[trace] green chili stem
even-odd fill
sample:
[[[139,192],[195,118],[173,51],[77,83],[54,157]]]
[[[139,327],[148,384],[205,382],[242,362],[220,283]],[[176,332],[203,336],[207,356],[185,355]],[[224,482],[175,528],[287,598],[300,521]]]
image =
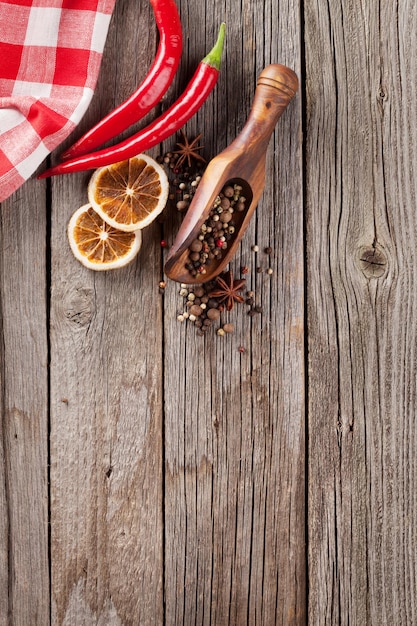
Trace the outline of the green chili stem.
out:
[[[221,59],[223,49],[225,34],[225,30],[226,26],[224,22],[220,26],[218,37],[216,42],[214,46],[210,52],[206,56],[202,61],[204,63],[220,71]]]

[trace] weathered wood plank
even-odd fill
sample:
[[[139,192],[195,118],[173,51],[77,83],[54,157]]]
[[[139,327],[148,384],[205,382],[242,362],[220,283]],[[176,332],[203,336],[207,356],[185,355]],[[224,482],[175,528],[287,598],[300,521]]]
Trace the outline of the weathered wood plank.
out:
[[[0,222],[0,378],[1,382],[0,463],[0,624],[22,626],[29,624],[47,625],[49,621],[48,524],[48,374],[46,272],[46,219],[44,186],[31,181],[1,205]]]
[[[80,267],[70,254],[65,231],[71,212],[86,201],[87,174],[52,181],[52,249],[50,413],[51,423],[51,529],[52,623],[57,624],[301,624],[305,622],[304,488],[303,239],[299,96],[279,123],[268,153],[267,189],[233,266],[250,265],[248,283],[263,306],[263,315],[249,319],[240,308],[229,315],[237,327],[234,335],[219,339],[214,332],[203,339],[175,318],[181,305],[177,284],[168,283],[163,303],[156,286],[162,277],[158,223],[148,229],[138,262],[119,272],[95,275]],[[417,622],[415,461],[415,263],[416,135],[415,60],[416,18],[413,4],[317,0],[305,4],[307,91],[306,163],[309,356],[308,498],[309,506],[309,621],[313,624],[412,624]],[[45,184],[32,180],[1,206],[0,309],[1,450],[0,454],[0,625],[49,624],[47,437],[48,412]],[[190,135],[203,131],[206,156],[212,156],[233,139],[246,120],[258,74],[269,61],[286,63],[300,73],[299,3],[294,0],[196,3],[178,0],[186,35],[184,59],[164,107],[179,93],[214,40],[220,20],[227,21],[227,43],[220,83],[205,107],[187,127]],[[148,67],[157,41],[149,3],[117,2],[97,94],[76,136],[131,92]],[[165,222],[163,236],[170,241],[178,225],[178,215]],[[257,265],[274,269],[272,276],[256,272]],[[275,250],[268,261],[261,250],[267,244]],[[254,256],[250,244],[258,242],[261,252]]]
[[[417,144],[414,120],[417,116],[415,91],[416,57],[411,52],[417,26],[414,3],[345,2],[335,3],[318,0],[306,4],[307,146],[309,389],[309,618],[313,624],[410,624],[416,622],[416,473],[414,460],[416,436],[415,411],[416,384],[415,369],[415,242],[417,233],[415,215],[416,183],[415,168]]]
[[[156,279],[161,264],[158,226],[147,229],[137,262],[119,271],[102,273],[86,270],[72,257],[66,238],[66,224],[73,211],[86,202],[86,185],[90,174],[66,177],[53,181],[51,329],[51,525],[52,616],[54,624],[82,625],[93,624],[161,624],[163,616],[162,435],[162,333],[161,306]],[[149,2],[117,2],[111,26],[97,92],[94,101],[78,134],[133,91],[149,65],[156,48],[156,33]]]
[[[265,312],[254,319],[247,316],[245,307],[236,307],[229,317],[236,325],[235,335],[221,338],[213,331],[201,339],[194,328],[177,323],[176,312],[182,305],[178,284],[168,283],[165,299],[165,343],[166,575],[166,624],[303,624],[305,617],[303,319],[303,281],[302,182],[300,134],[300,98],[296,99],[279,123],[268,153],[267,189],[233,266],[237,275],[241,265],[249,265],[248,288],[254,289]],[[299,7],[297,2],[194,3],[181,1],[181,13],[189,19],[189,63],[202,57],[212,44],[221,20],[227,23],[226,47],[221,74],[215,93],[185,129],[191,137],[202,131],[206,157],[213,156],[230,142],[242,128],[251,105],[257,78],[263,67],[272,62],[286,63],[300,73]],[[172,238],[178,222],[166,227],[165,238]],[[256,265],[275,270],[272,275],[256,272]],[[268,258],[261,250],[270,244],[274,253]],[[257,256],[251,250],[251,245],[257,242],[261,249]],[[246,348],[243,354],[238,351],[239,344]]]
[[[221,341],[214,333],[201,341],[192,328],[177,326],[178,287],[171,283],[166,289],[164,323],[158,285],[162,271],[158,223],[148,229],[138,262],[116,273],[98,274],[87,271],[72,258],[66,238],[66,224],[73,211],[86,201],[87,173],[52,180],[50,355],[50,488],[52,624],[177,624],[181,623],[230,624],[301,624],[305,622],[303,316],[303,254],[300,124],[300,96],[279,123],[268,153],[267,189],[234,266],[250,265],[248,280],[265,312],[251,319],[241,309],[235,318],[236,334]],[[219,88],[187,130],[204,132],[207,156],[213,155],[233,139],[247,118],[258,74],[268,62],[285,62],[300,73],[299,18],[298,2],[264,2],[261,7],[253,1],[238,5],[179,3],[186,34],[184,61],[167,102],[184,87],[194,68],[214,42],[220,20],[228,22],[228,44]],[[148,67],[157,38],[148,4],[134,2],[117,3],[97,93],[77,135],[131,92]],[[23,600],[24,587],[15,587],[11,608],[15,623],[32,623],[35,609]],[[49,611],[48,574],[45,560],[37,564],[39,596]],[[250,245],[273,246],[273,255],[251,254]],[[163,236],[172,237],[176,224],[166,222]],[[4,370],[14,366],[5,343]],[[255,272],[256,265],[273,268],[273,275]],[[46,537],[46,519],[33,526]],[[35,180],[26,189],[44,190]],[[23,483],[13,497],[24,498]],[[44,411],[49,406],[46,398],[38,404]],[[38,623],[48,623],[49,615],[42,614]],[[1,528],[4,547],[8,528]],[[46,458],[36,466],[46,471]],[[33,553],[25,546],[22,559]],[[2,551],[3,561],[13,551]]]

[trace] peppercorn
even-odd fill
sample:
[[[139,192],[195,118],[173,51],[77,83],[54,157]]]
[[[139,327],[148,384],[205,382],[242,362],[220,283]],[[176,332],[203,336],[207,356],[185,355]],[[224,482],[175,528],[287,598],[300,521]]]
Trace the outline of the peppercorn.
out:
[[[189,204],[186,200],[181,200],[177,202],[176,207],[179,211],[184,211],[188,208]]]
[[[211,320],[218,320],[220,317],[220,311],[217,309],[215,308],[211,308],[207,310],[207,318]]]
[[[200,306],[196,304],[193,304],[190,308],[190,314],[191,314],[197,317],[201,316],[202,312],[202,310]]]
[[[234,325],[231,323],[227,323],[223,325],[223,329],[225,332],[226,333],[233,333],[234,331]]]
[[[190,245],[190,250],[194,252],[199,252],[201,251],[203,246],[202,241],[198,240],[200,239],[195,239]]]
[[[194,293],[196,297],[201,298],[204,296],[205,292],[204,288],[201,286],[196,286],[194,290]]]

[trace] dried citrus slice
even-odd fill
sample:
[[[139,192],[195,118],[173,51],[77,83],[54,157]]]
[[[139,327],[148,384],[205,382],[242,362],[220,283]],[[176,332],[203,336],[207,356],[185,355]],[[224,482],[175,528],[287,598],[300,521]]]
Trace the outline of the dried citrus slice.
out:
[[[143,228],[151,223],[164,208],[168,199],[169,185],[167,176],[163,168],[153,159],[147,155],[141,154],[130,159],[97,169],[90,180],[88,187],[88,197],[91,204],[98,214],[113,227],[129,232]]]
[[[68,225],[68,239],[74,256],[86,267],[96,270],[107,270],[119,268],[130,262],[137,254],[141,246],[142,238],[141,231],[127,232],[116,229],[105,222],[93,209],[89,203],[78,209],[72,216]]]

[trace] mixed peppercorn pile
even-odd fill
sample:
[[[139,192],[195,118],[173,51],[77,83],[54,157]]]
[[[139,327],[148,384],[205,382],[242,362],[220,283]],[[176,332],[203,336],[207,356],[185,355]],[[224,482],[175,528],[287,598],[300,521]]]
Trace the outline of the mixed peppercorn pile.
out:
[[[235,327],[231,321],[223,321],[224,316],[232,311],[235,305],[246,304],[248,316],[254,316],[262,313],[262,307],[256,300],[255,292],[247,287],[247,277],[250,271],[249,266],[241,266],[240,271],[241,278],[236,279],[232,270],[224,271],[213,280],[195,286],[181,284],[179,294],[183,300],[183,308],[177,312],[178,322],[190,322],[197,330],[197,335],[204,336],[209,329],[215,329],[217,335],[222,336],[234,333]],[[243,194],[242,186],[235,182],[224,186],[215,201],[207,219],[201,228],[200,235],[190,244],[188,268],[191,276],[203,274],[206,266],[226,249],[234,233],[234,214],[242,214],[246,208],[246,199]],[[205,159],[197,152],[204,147],[198,144],[201,138],[201,133],[191,142],[181,130],[181,137],[174,148],[157,159],[166,169],[170,183],[170,201],[180,214],[187,211],[203,174]],[[256,273],[273,274],[272,268],[256,265]],[[273,249],[269,246],[262,250],[269,260]],[[258,245],[254,244],[251,249],[256,258],[260,250]],[[162,293],[165,291],[166,281],[161,281],[159,286]],[[165,248],[169,244],[164,240],[160,244]],[[244,348],[239,345],[239,351],[244,352]]]
[[[230,333],[234,333],[234,324],[230,322],[222,323],[222,315],[224,311],[231,312],[236,304],[246,304],[249,308],[249,314],[261,313],[262,309],[259,305],[255,305],[254,292],[246,290],[246,278],[235,279],[232,270],[230,270],[219,275],[215,280],[195,286],[182,285],[179,294],[184,298],[184,311],[178,314],[177,319],[181,322],[188,320],[194,324],[199,335],[204,335],[214,324],[217,329],[217,334],[221,336]]]
[[[242,194],[242,187],[237,184],[225,186],[215,200],[210,212],[207,220],[202,224],[200,232],[197,238],[190,244],[188,258],[186,266],[192,277],[206,274],[206,266],[210,264],[213,260],[220,260],[230,241],[233,237],[235,230],[234,211],[243,212],[246,207],[246,199]]]

